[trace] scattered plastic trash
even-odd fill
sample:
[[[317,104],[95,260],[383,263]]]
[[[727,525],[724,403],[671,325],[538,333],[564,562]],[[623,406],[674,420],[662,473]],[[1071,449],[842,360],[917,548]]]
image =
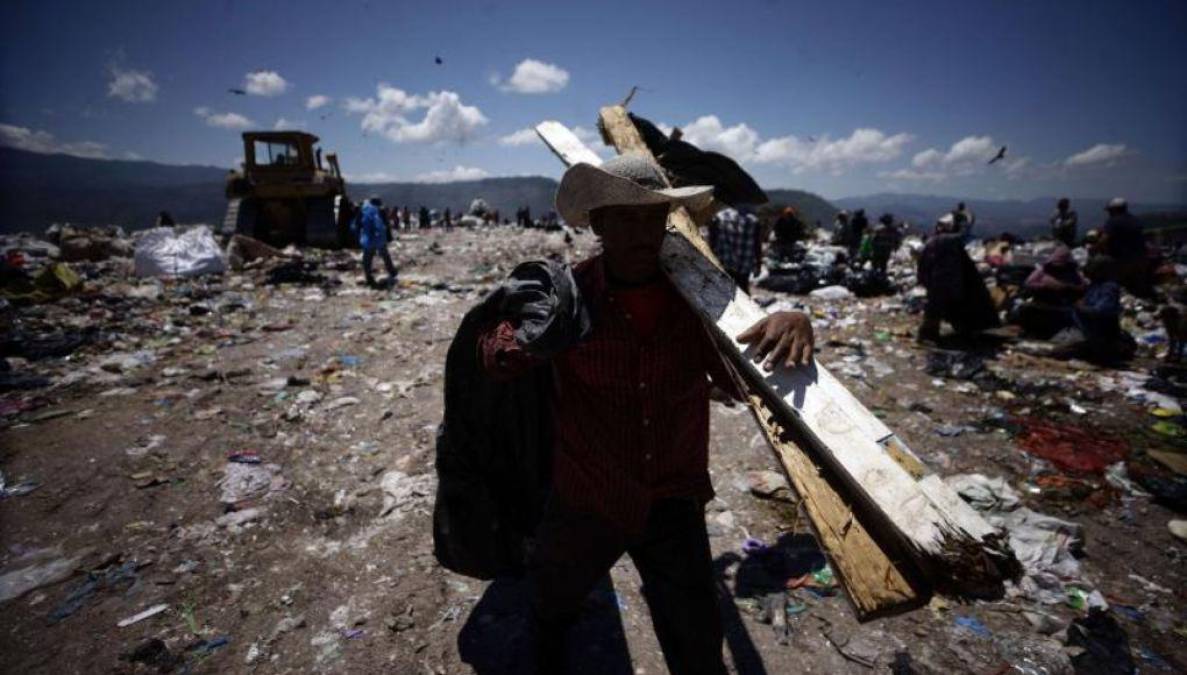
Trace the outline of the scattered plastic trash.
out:
[[[168,610],[168,604],[157,604],[132,616],[122,620],[117,623],[117,627],[124,627],[129,626]]]
[[[1034,418],[1016,420],[1022,430],[1015,440],[1028,453],[1047,460],[1063,470],[1102,473],[1108,466],[1125,459],[1129,452],[1129,447],[1124,441],[1088,428],[1041,421]]]
[[[1171,534],[1181,541],[1187,542],[1187,520],[1172,520],[1168,522],[1167,527]]]
[[[1021,496],[1016,492],[1003,477],[993,478],[980,474],[957,474],[944,478],[944,482],[974,507],[977,511],[1011,511],[1021,504]]]
[[[769,470],[747,472],[747,484],[751,493],[761,498],[779,498],[786,499],[790,498],[790,487],[783,474]]]
[[[845,286],[834,285],[816,289],[811,291],[808,295],[813,298],[820,300],[831,301],[841,300],[851,298],[855,295]]]
[[[0,575],[0,604],[18,598],[32,590],[60,582],[72,576],[81,561],[82,555],[72,557],[58,557],[45,562],[30,564]],[[47,549],[42,554],[51,554],[55,551]],[[34,560],[43,556],[31,556]]]
[[[761,540],[756,538],[746,538],[742,545],[742,551],[748,555],[752,555],[766,551],[768,548],[767,544]]]
[[[1105,478],[1108,483],[1115,488],[1132,496],[1143,497],[1149,497],[1151,495],[1133,483],[1129,477],[1124,462],[1118,462],[1107,467],[1105,474]]]
[[[217,485],[221,488],[220,502],[230,507],[235,507],[246,501],[265,497],[271,492],[284,489],[288,483],[281,474],[281,466],[274,464],[248,464],[228,461],[224,468],[224,475]]]
[[[1150,426],[1152,430],[1162,435],[1174,438],[1178,438],[1184,436],[1185,432],[1182,426],[1166,420],[1161,420]]]
[[[223,636],[210,639],[204,639],[194,643],[186,647],[186,652],[202,657],[210,655],[219,649],[228,645],[230,641],[229,637]]]
[[[101,573],[93,571],[88,573],[87,578],[70,592],[67,596],[48,616],[48,624],[53,625],[71,616],[84,606],[89,599],[98,591],[102,589],[116,588],[122,586],[129,588],[133,586],[138,579],[136,572],[137,566],[137,561],[128,561],[118,566],[112,564]]]
[[[28,480],[19,483],[10,485],[6,483],[6,478],[3,472],[0,472],[0,498],[23,496],[35,490],[41,486],[39,482]]]
[[[394,512],[399,513],[404,512],[435,494],[435,474],[424,474],[416,476],[410,476],[400,471],[390,471],[383,475],[380,484],[384,501],[378,517],[385,517]]]
[[[959,627],[968,630],[979,637],[986,638],[992,638],[992,632],[979,619],[969,616],[956,615],[953,622]]]

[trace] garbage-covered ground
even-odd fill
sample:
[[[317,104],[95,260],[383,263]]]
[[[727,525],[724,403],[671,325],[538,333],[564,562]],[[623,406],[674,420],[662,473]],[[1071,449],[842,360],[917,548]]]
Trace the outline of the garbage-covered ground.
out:
[[[0,506],[0,646],[5,672],[518,673],[526,625],[515,582],[482,583],[445,572],[432,556],[433,448],[441,413],[444,355],[460,317],[518,261],[550,255],[579,260],[597,247],[591,236],[501,228],[403,233],[391,248],[402,273],[394,289],[364,287],[357,252],[304,251],[301,259],[267,258],[238,271],[165,281],[133,276],[131,261],[109,251],[69,265],[83,283],[68,294],[46,278],[40,303],[8,302],[0,315],[7,369],[0,373],[0,467],[6,482]],[[910,261],[904,257],[891,267],[904,292],[871,298],[793,296],[759,289],[754,295],[775,307],[807,306],[815,317],[820,357],[936,471],[1013,535],[1016,549],[1028,552],[1027,575],[1001,600],[964,603],[939,598],[912,612],[859,625],[777,473],[775,461],[744,407],[713,403],[711,468],[718,496],[706,509],[727,637],[727,663],[738,672],[972,672],[976,673],[1173,672],[1187,671],[1187,546],[1168,529],[1184,498],[1184,433],[1182,373],[1155,360],[1163,346],[1149,308],[1130,304],[1126,323],[1140,339],[1140,355],[1123,371],[1036,356],[1034,346],[1006,339],[948,350],[917,345]],[[586,673],[664,673],[664,667],[633,566],[625,557],[593,596],[572,645],[573,669]],[[26,261],[31,269],[49,269],[34,251]]]

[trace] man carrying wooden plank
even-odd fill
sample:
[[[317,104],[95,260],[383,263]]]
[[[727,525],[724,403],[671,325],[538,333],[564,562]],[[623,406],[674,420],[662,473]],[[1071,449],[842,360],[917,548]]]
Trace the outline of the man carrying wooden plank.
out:
[[[708,474],[709,379],[720,388],[738,393],[700,321],[663,275],[658,259],[669,214],[673,208],[705,206],[712,194],[710,187],[666,188],[658,165],[641,155],[625,154],[601,165],[578,164],[566,171],[557,193],[557,210],[572,227],[590,226],[601,239],[604,252],[576,265],[573,274],[593,321],[588,338],[551,359],[555,434],[551,493],[528,565],[528,588],[536,625],[540,673],[564,671],[565,638],[587,594],[624,552],[630,554],[644,582],[644,591],[669,670],[674,673],[724,673],[721,620],[717,604],[703,507],[713,494]],[[809,317],[797,312],[774,312],[736,337],[755,346],[754,358],[768,368],[790,368],[810,362],[814,340]],[[493,326],[479,339],[482,362],[489,375],[511,378],[539,364],[539,357],[527,353],[515,342],[515,326],[505,321]]]

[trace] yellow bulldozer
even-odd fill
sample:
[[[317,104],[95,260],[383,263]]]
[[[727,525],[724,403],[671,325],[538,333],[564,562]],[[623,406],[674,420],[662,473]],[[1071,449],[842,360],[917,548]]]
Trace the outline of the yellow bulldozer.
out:
[[[241,169],[229,171],[226,181],[227,208],[222,230],[225,235],[238,234],[246,235],[275,246],[294,244],[328,248],[350,247],[349,223],[353,213],[336,155],[327,153],[323,156],[317,136],[301,131],[253,131],[243,133],[244,157]]]

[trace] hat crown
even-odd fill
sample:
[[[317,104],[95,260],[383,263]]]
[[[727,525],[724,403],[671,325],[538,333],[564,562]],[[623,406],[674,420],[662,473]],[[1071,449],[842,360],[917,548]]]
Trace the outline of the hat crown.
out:
[[[617,177],[629,180],[642,187],[652,190],[659,190],[668,187],[658,164],[639,154],[626,153],[613,158],[603,163],[600,168],[604,171]]]

